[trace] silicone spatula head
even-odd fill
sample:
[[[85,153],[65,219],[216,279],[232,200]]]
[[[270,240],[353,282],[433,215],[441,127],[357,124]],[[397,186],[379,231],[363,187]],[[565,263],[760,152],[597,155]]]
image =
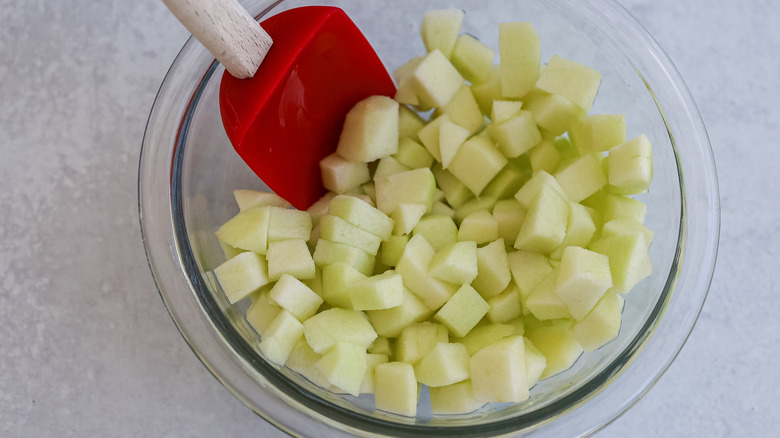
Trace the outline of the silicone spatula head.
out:
[[[284,11],[261,22],[261,27],[273,38],[273,45],[252,78],[239,79],[226,72],[222,78],[220,89],[220,109],[224,128],[234,148],[244,161],[268,187],[300,209],[306,209],[324,194],[319,165],[320,160],[335,151],[346,114],[357,102],[371,95],[393,96],[395,92],[393,81],[376,53],[358,28],[341,9],[333,7],[309,6]]]

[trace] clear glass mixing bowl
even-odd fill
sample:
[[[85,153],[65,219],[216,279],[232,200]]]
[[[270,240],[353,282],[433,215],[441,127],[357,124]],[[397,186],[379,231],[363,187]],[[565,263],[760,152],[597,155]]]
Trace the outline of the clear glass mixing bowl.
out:
[[[262,184],[233,151],[220,122],[217,90],[223,69],[197,41],[189,40],[173,63],[162,84],[149,117],[141,154],[138,187],[141,228],[150,266],[165,305],[193,351],[227,389],[258,414],[290,434],[304,436],[476,436],[549,434],[553,436],[587,435],[603,427],[635,403],[665,371],[684,344],[703,305],[713,273],[719,233],[719,203],[715,168],[705,127],[683,80],[656,42],[630,14],[612,0],[571,1],[561,0],[420,1],[404,0],[343,0],[317,3],[341,6],[364,32],[390,71],[424,50],[419,35],[419,24],[426,9],[456,7],[467,11],[463,29],[497,49],[497,23],[509,21],[532,21],[541,37],[543,62],[555,54],[589,65],[603,73],[603,82],[591,113],[625,113],[629,138],[645,132],[654,145],[654,180],[648,193],[637,197],[647,205],[647,226],[656,232],[650,251],[654,272],[626,297],[623,322],[618,338],[597,351],[584,354],[571,369],[536,385],[528,402],[512,405],[490,405],[470,415],[435,417],[423,405],[417,418],[406,418],[373,410],[370,397],[339,396],[320,389],[294,373],[268,364],[259,353],[257,336],[243,317],[244,308],[228,303],[210,271],[225,257],[213,231],[237,212],[231,192],[237,188],[263,188]],[[249,2],[248,9],[260,19],[286,9],[314,3],[294,0]]]

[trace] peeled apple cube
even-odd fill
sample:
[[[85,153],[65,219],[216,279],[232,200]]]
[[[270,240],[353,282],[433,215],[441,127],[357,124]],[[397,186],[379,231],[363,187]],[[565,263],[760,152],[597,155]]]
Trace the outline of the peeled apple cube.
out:
[[[319,227],[320,238],[334,242],[356,247],[372,255],[376,255],[382,239],[378,236],[349,223],[339,217],[328,214],[320,218]]]
[[[472,83],[471,88],[473,94],[479,106],[482,113],[487,116],[491,116],[493,101],[503,99],[501,92],[500,85],[500,66],[494,63],[490,68],[486,79],[479,83]]]
[[[514,242],[516,239],[526,214],[526,210],[519,202],[514,199],[505,199],[496,202],[492,212],[493,217],[498,225],[498,236],[507,242]]]
[[[555,172],[561,161],[561,154],[555,146],[553,142],[548,140],[544,140],[529,150],[528,154],[531,165],[534,172],[542,170],[549,173]]]
[[[373,234],[384,240],[388,238],[391,234],[394,226],[393,221],[384,213],[380,211],[368,203],[356,197],[339,195],[333,198],[329,204],[328,214],[338,217],[349,223]]]
[[[380,274],[360,280],[349,286],[352,308],[356,310],[371,310],[388,309],[402,304],[403,298],[403,287],[402,276],[390,270]]]
[[[570,137],[580,154],[584,155],[594,152],[601,152],[609,150],[615,146],[622,144],[626,141],[626,127],[625,116],[621,114],[599,114],[585,117],[572,126],[570,130]]]
[[[413,236],[422,235],[430,245],[434,251],[439,251],[450,244],[455,243],[458,239],[458,229],[452,217],[441,215],[435,215],[431,214],[423,217],[413,228]]]
[[[470,369],[471,379],[475,400],[482,402],[519,402],[528,399],[530,395],[526,375],[524,337],[520,336],[511,336],[484,348],[473,355],[470,360]]]
[[[316,366],[329,382],[338,388],[354,396],[359,396],[362,385],[367,368],[366,353],[366,348],[361,345],[348,342],[338,342],[333,347],[328,350],[316,364]]]
[[[396,266],[410,237],[406,234],[400,235],[391,235],[388,239],[383,241],[380,247],[379,257],[379,261],[386,266],[392,267]]]
[[[364,350],[376,339],[377,334],[363,313],[358,311],[339,308],[332,308],[320,312],[303,322],[303,333],[307,341],[313,350],[321,354],[325,353],[334,345],[340,342],[347,342],[360,345]]]
[[[489,311],[489,305],[471,285],[464,285],[440,308],[433,318],[446,326],[454,336],[461,337],[465,336],[482,318]]]
[[[538,195],[541,190],[542,186],[547,185],[551,187],[561,195],[566,196],[564,191],[556,179],[546,171],[542,170],[534,173],[532,177],[520,188],[514,196],[517,201],[525,208],[528,209],[533,201]]]
[[[477,197],[487,185],[507,163],[507,159],[492,143],[489,139],[478,136],[474,136],[464,142],[448,166],[448,170],[474,193]]]
[[[293,348],[288,357],[285,366],[298,373],[313,383],[321,387],[332,390],[336,390],[337,388],[332,387],[329,381],[316,366],[316,363],[322,358],[321,354],[314,352],[303,337],[300,337]]]
[[[429,168],[433,162],[433,157],[424,146],[413,139],[408,137],[404,137],[399,140],[398,151],[394,156],[397,161],[411,169],[420,168]],[[416,130],[415,132],[415,139],[416,137]]]
[[[433,174],[431,170],[427,168],[421,168],[398,173],[380,178],[376,180],[376,196],[377,208],[384,213],[389,215],[402,203],[415,203],[424,204],[429,210],[432,205],[436,187],[436,182]]]
[[[475,133],[484,125],[484,117],[469,85],[464,83],[445,106],[437,110],[436,113],[440,113],[447,116],[454,123],[467,129],[470,135]]]
[[[353,106],[347,114],[337,147],[337,154],[351,161],[370,162],[397,152],[399,125],[399,103],[389,97],[376,95],[364,99]]]
[[[503,239],[499,238],[489,244],[477,249],[477,253],[478,273],[476,278],[472,281],[471,285],[483,298],[487,299],[500,293],[505,289],[511,280],[511,275],[506,247]]]
[[[458,286],[436,279],[428,273],[428,268],[434,255],[435,251],[422,235],[417,234],[412,237],[407,244],[402,255],[397,264],[395,271],[401,275],[405,286],[415,294],[429,309],[434,310],[442,306],[455,292]]]
[[[433,312],[414,294],[405,287],[404,286],[401,305],[387,309],[375,310],[369,310],[365,312],[369,320],[378,335],[390,338],[395,338],[399,336],[405,328],[412,324],[424,321],[430,317]]]
[[[539,192],[530,205],[514,246],[517,249],[525,250],[548,254],[561,244],[565,236],[568,221],[569,211],[568,203],[551,185],[543,185]]]
[[[411,170],[410,168],[399,162],[392,156],[385,156],[378,160],[373,176],[375,180],[390,175],[406,171]]]
[[[514,158],[526,152],[539,143],[542,139],[541,134],[537,127],[532,113],[521,109],[518,114],[511,118],[500,123],[489,125],[487,129],[491,137],[503,154],[509,158]]]
[[[531,112],[537,125],[546,131],[556,136],[564,134],[567,131],[580,119],[586,115],[586,112],[561,95],[555,94],[540,93],[528,100],[525,109]]]
[[[269,277],[266,259],[263,256],[253,252],[243,252],[224,262],[214,270],[217,279],[231,304],[238,302],[271,281]]]
[[[418,395],[418,386],[412,365],[404,362],[390,362],[376,365],[374,372],[374,382],[375,404],[377,409],[410,417],[415,416],[417,411]]]
[[[304,332],[303,325],[293,316],[285,310],[281,310],[271,323],[265,332],[259,345],[259,349],[267,359],[277,365],[282,366],[287,360],[293,348]]]
[[[641,135],[610,149],[609,154],[606,159],[609,170],[608,175],[609,184],[608,189],[611,193],[624,194],[635,194],[647,191],[653,176],[652,153],[652,146],[646,135]]]
[[[413,203],[400,203],[391,215],[391,216],[395,223],[393,233],[397,235],[402,235],[411,233],[414,228],[426,213],[428,209],[426,205]]]
[[[619,295],[612,293],[606,293],[599,301],[590,313],[580,320],[574,323],[572,329],[573,336],[586,352],[595,350],[616,338],[619,332],[621,324],[621,314],[622,308]]]
[[[434,255],[430,262],[429,273],[436,278],[454,284],[470,284],[477,275],[478,271],[477,260],[477,244],[472,241],[467,242],[455,242],[448,245]]]
[[[461,126],[454,123],[448,119],[444,119],[439,126],[439,151],[440,151],[442,167],[446,169],[462,145],[470,135],[469,130]]]
[[[541,72],[535,86],[539,89],[550,94],[559,94],[586,112],[590,110],[601,82],[601,73],[589,67],[561,57],[557,55],[553,55],[548,63]]]
[[[470,214],[463,219],[458,230],[458,241],[472,241],[478,244],[483,244],[494,241],[499,238],[499,234],[498,223],[491,213],[486,210],[480,210]]]
[[[495,57],[495,51],[490,47],[469,34],[461,34],[457,39],[450,55],[450,60],[452,63],[465,79],[472,83],[480,83],[487,79],[492,64]]]
[[[399,141],[404,138],[409,138],[416,141],[419,140],[416,133],[424,126],[425,122],[420,116],[408,107],[404,105],[399,105]]]
[[[487,316],[488,320],[495,323],[505,323],[517,317],[521,316],[522,312],[522,302],[519,290],[512,282],[505,291],[488,299],[487,301],[490,307]]]
[[[299,280],[294,277],[287,274],[283,274],[270,291],[269,296],[280,306],[289,312],[300,321],[305,320],[314,315],[323,302],[322,298]]]
[[[294,239],[309,240],[312,229],[312,222],[310,214],[306,211],[270,206],[270,212],[268,230],[268,241],[271,242],[283,240]]]
[[[433,387],[439,387],[453,384],[465,380],[469,378],[469,364],[470,356],[465,346],[457,343],[439,342],[425,355],[415,367],[415,374],[418,382]]]
[[[397,360],[415,365],[439,343],[447,343],[449,340],[448,330],[444,325],[429,321],[414,323],[405,327],[398,337],[395,343],[395,356]]]
[[[473,355],[480,350],[502,339],[516,334],[514,326],[509,324],[490,323],[492,324],[479,325],[474,328],[464,337],[455,339],[452,341],[465,345],[470,355]]]
[[[648,245],[652,242],[655,233],[633,218],[629,218],[615,218],[603,224],[600,235],[604,237],[617,234],[628,234],[638,232],[644,233],[645,240]]]
[[[287,208],[292,207],[290,203],[274,193],[252,190],[238,189],[233,192],[236,202],[239,207],[240,211],[255,207],[270,206],[275,206],[283,208]]]
[[[263,290],[253,301],[247,310],[246,315],[247,321],[250,325],[261,337],[273,320],[282,309],[273,299],[271,299],[267,290]]]
[[[435,49],[428,53],[409,77],[415,92],[419,99],[421,104],[425,106],[441,108],[447,105],[451,99],[464,83],[464,79],[443,53],[439,49]]]
[[[523,101],[505,100],[494,100],[493,103],[490,117],[493,124],[499,124],[512,118],[518,115],[523,105]]]
[[[312,256],[315,266],[323,267],[329,265],[337,263],[344,263],[352,266],[364,275],[369,275],[373,272],[375,264],[375,257],[358,248],[338,243],[333,242],[323,239],[318,239],[314,252]]]
[[[485,402],[479,402],[475,399],[472,384],[470,380],[466,380],[455,384],[439,387],[429,387],[431,407],[434,414],[463,414],[472,412],[484,406]]]
[[[273,281],[277,280],[284,274],[288,274],[298,279],[303,280],[313,279],[316,274],[316,267],[305,240],[299,239],[289,239],[270,243],[267,254],[268,268],[268,278]]]
[[[380,354],[368,353],[366,356],[366,371],[361,385],[360,392],[362,394],[374,394],[374,379],[376,366],[383,363],[386,363],[390,360],[386,354]]]
[[[438,116],[429,122],[422,128],[418,132],[417,134],[422,144],[428,151],[436,161],[441,162],[442,158],[440,148],[440,127],[443,122],[450,120],[447,114],[438,115]]]
[[[548,259],[545,255],[533,252],[519,250],[509,254],[508,258],[512,279],[519,289],[523,302],[528,296],[553,270]]]
[[[460,31],[464,15],[463,10],[454,8],[449,9],[429,10],[425,12],[421,27],[421,34],[423,42],[427,51],[430,52],[437,49],[441,51],[448,59],[454,47]]]
[[[236,248],[254,252],[258,254],[266,254],[268,238],[268,227],[270,216],[270,207],[266,206],[246,209],[234,216],[219,228],[216,232],[218,239],[222,242]]]
[[[651,274],[652,268],[644,233],[640,232],[617,234],[604,237],[590,245],[590,249],[598,253],[608,256],[613,285],[612,292],[627,293],[642,280]]]
[[[526,376],[528,387],[531,388],[537,383],[547,366],[547,361],[545,357],[535,346],[530,340],[524,338],[525,350]]]
[[[347,160],[334,152],[320,161],[320,168],[322,177],[323,187],[328,190],[337,193],[344,193],[359,186],[371,180],[367,163]]]
[[[500,82],[501,92],[504,97],[519,98],[524,96],[533,89],[536,82],[539,77],[541,56],[541,49],[539,36],[531,22],[512,22],[510,23],[500,23],[498,27],[499,36],[500,68]]]
[[[533,316],[542,321],[566,318],[571,316],[568,306],[557,294],[556,289],[558,273],[558,269],[555,269],[531,291],[525,300],[525,307]]]
[[[567,306],[571,315],[578,321],[582,320],[592,309],[608,289],[612,287],[609,259],[606,255],[601,254],[576,246],[568,246],[563,251],[556,280],[555,291],[558,296]]]
[[[569,327],[562,325],[551,325],[534,327],[528,330],[525,335],[544,356],[547,362],[547,365],[540,377],[542,380],[569,369],[575,363],[582,353],[583,349],[573,336]]]
[[[568,199],[573,202],[579,202],[594,194],[607,184],[607,178],[602,169],[601,159],[594,154],[587,154],[555,173],[555,178],[565,193]]]

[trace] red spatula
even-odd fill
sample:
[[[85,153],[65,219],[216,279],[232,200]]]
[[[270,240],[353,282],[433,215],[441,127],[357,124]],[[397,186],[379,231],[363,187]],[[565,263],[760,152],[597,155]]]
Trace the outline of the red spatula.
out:
[[[299,209],[306,209],[325,193],[321,180],[319,161],[335,150],[346,113],[359,101],[371,95],[394,96],[394,84],[378,56],[358,28],[341,9],[333,7],[311,6],[287,10],[271,17],[258,24],[236,0],[162,0],[179,20],[227,68],[220,85],[220,112],[227,135],[239,155],[267,186]]]

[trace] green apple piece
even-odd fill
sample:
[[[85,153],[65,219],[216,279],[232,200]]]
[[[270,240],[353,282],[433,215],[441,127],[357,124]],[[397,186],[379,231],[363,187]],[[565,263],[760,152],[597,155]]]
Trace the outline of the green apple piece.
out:
[[[508,254],[508,260],[512,277],[519,290],[524,305],[527,298],[534,289],[547,277],[553,272],[553,268],[550,264],[548,258],[542,254],[528,251],[519,250]]]
[[[377,208],[384,213],[389,215],[402,203],[417,203],[424,204],[429,209],[432,205],[436,187],[436,182],[433,174],[429,168],[422,168],[402,172],[376,179],[376,194]]]
[[[451,385],[429,388],[430,394],[430,401],[433,414],[450,415],[465,414],[475,411],[485,405],[485,403],[477,401],[474,396],[471,380],[466,380]]]
[[[520,188],[514,196],[517,201],[524,207],[528,209],[541,190],[542,186],[547,185],[551,187],[562,196],[566,196],[563,189],[555,178],[543,169],[534,173],[532,177]]]
[[[521,98],[531,91],[539,78],[541,57],[540,37],[530,22],[506,22],[499,23],[498,30],[500,60],[501,58],[500,75],[501,92],[504,97],[515,98]]]
[[[254,252],[260,254],[266,254],[268,238],[268,227],[270,215],[270,206],[250,208],[240,212],[225,223],[215,232],[220,241],[235,248]]]
[[[527,297],[524,304],[530,313],[536,318],[541,321],[569,318],[571,317],[568,306],[559,296],[556,292],[558,269],[555,269],[532,290]]]
[[[561,158],[559,165],[560,168],[572,162],[577,159],[580,155],[576,148],[567,136],[560,136],[553,139],[553,145],[560,154]]]
[[[221,241],[219,241],[220,246],[225,256],[225,259],[230,259],[243,252],[245,252],[245,250],[237,248],[236,248]]]
[[[458,233],[458,241],[472,241],[478,244],[484,244],[494,241],[499,238],[498,227],[498,223],[490,212],[486,210],[480,210],[467,216],[462,221]]]
[[[377,236],[381,239],[386,239],[391,235],[394,225],[393,220],[385,214],[368,203],[356,197],[340,195],[332,199],[329,206],[328,214],[338,217],[349,223],[373,234]]]
[[[361,100],[350,109],[346,116],[337,147],[337,153],[348,160],[362,162],[370,162],[397,152],[399,127],[399,103],[389,97],[380,95],[374,95]]]
[[[400,235],[392,235],[382,242],[379,253],[379,261],[386,266],[393,267],[397,265],[398,261],[403,253],[404,249],[410,238],[408,234],[402,234]]]
[[[558,136],[563,134],[567,131],[580,119],[586,116],[586,112],[570,101],[566,98],[558,94],[539,93],[535,95],[533,99],[528,100],[524,108],[533,113],[534,119],[537,125],[554,136]]]
[[[448,170],[474,193],[477,197],[487,185],[507,163],[507,159],[492,143],[489,139],[482,136],[474,136],[464,142],[448,166]]]
[[[622,307],[620,301],[619,295],[612,293],[607,293],[600,300],[589,314],[579,321],[574,323],[572,329],[573,336],[585,351],[594,351],[617,337],[621,324],[621,317]]]
[[[315,264],[312,257],[305,240],[301,239],[291,239],[274,242],[270,242],[267,255],[268,269],[268,278],[272,281],[279,280],[283,273],[289,274],[301,280],[313,279],[315,276]]]
[[[562,243],[559,247],[550,254],[551,259],[560,260],[563,251],[566,247],[571,246],[586,247],[590,242],[595,234],[596,228],[592,215],[589,208],[574,202],[569,203],[570,212],[567,225],[566,234]]]
[[[403,284],[402,277],[390,269],[381,274],[376,275],[359,280],[349,286],[352,308],[356,310],[375,310],[392,308],[401,305],[403,300]]]
[[[233,190],[233,194],[240,211],[242,211],[250,208],[266,206],[274,206],[284,208],[290,208],[291,204],[276,194],[271,192],[266,192],[254,190],[242,189]]]
[[[456,68],[466,80],[472,83],[482,83],[488,78],[491,66],[495,57],[495,52],[491,47],[469,34],[461,34],[457,39],[450,55],[450,60]]]
[[[590,109],[598,90],[601,80],[601,73],[585,65],[561,57],[557,55],[553,55],[548,63],[541,72],[535,87],[550,94],[559,94],[587,113]]]
[[[514,246],[514,248],[548,254],[561,244],[565,236],[569,213],[569,206],[564,197],[560,195],[556,189],[549,185],[543,184],[539,192],[530,205]]]
[[[438,49],[448,58],[453,50],[461,28],[464,14],[463,10],[454,8],[445,9],[429,10],[424,13],[421,29],[421,34],[424,45],[427,51],[431,52]]]
[[[359,396],[362,385],[367,369],[366,350],[364,346],[347,342],[338,342],[325,353],[316,364],[316,366],[325,378],[334,386],[354,396]]]
[[[320,218],[319,227],[320,238],[334,242],[349,245],[360,249],[372,255],[376,255],[382,240],[380,237],[354,225],[344,220],[339,217],[328,214]]]
[[[413,140],[418,140],[417,133],[425,125],[425,121],[415,112],[405,105],[399,105],[399,141],[404,138],[409,138]]]
[[[475,133],[484,125],[484,117],[469,85],[464,83],[445,106],[440,109],[441,113],[447,115],[452,122],[467,129],[470,135]]]
[[[334,152],[324,158],[320,162],[320,167],[323,185],[326,189],[338,193],[344,193],[369,181],[370,177],[367,163],[347,160]]]
[[[505,244],[503,239],[500,238],[488,244],[477,249],[478,275],[471,284],[479,293],[483,298],[487,299],[500,293],[506,288],[511,280],[511,276]]]
[[[451,207],[445,203],[441,201],[436,201],[433,205],[431,210],[431,214],[438,215],[442,215],[450,217],[454,219],[455,215],[455,211]]]
[[[615,146],[622,144],[626,141],[626,127],[625,116],[622,114],[599,114],[585,117],[572,126],[569,132],[570,137],[573,143],[581,155],[588,154],[594,152],[601,152],[609,150]]]
[[[425,106],[441,108],[447,105],[451,99],[464,83],[464,79],[443,53],[440,50],[436,49],[428,53],[413,72],[409,78],[412,82],[415,92],[418,97],[421,104]]]
[[[525,335],[542,354],[546,359],[547,364],[544,372],[540,375],[539,379],[545,379],[564,371],[570,368],[582,354],[583,349],[573,336],[569,327],[565,325],[543,325],[529,328]]]
[[[420,219],[413,229],[413,235],[422,235],[430,245],[434,251],[438,251],[458,240],[458,229],[453,219],[447,216],[430,214]]]
[[[601,156],[593,153],[589,153],[581,157],[567,166],[556,172],[554,176],[570,201],[579,202],[594,194],[606,185],[607,178],[602,169],[601,160]]]
[[[375,170],[373,175],[374,179],[378,179],[389,175],[406,171],[411,169],[409,167],[399,162],[392,156],[387,156],[378,160],[378,163]]]
[[[481,198],[488,197],[492,197],[497,199],[505,199],[512,198],[517,191],[529,180],[531,173],[529,169],[525,169],[514,162],[510,161],[488,184],[483,190],[480,196]]]
[[[576,246],[569,246],[564,249],[562,255],[557,277],[555,291],[558,296],[567,306],[571,315],[578,321],[582,320],[593,308],[608,289],[612,287],[612,279],[610,271],[609,260],[607,256]]]
[[[442,191],[448,204],[453,208],[457,208],[464,204],[474,196],[470,189],[463,184],[462,182],[446,169],[442,169],[440,165],[434,164],[432,169],[439,187]]]
[[[252,302],[246,312],[246,318],[251,327],[261,336],[265,333],[269,325],[282,309],[270,296],[267,290],[262,290]]]
[[[321,354],[314,352],[308,344],[304,337],[300,337],[289,354],[285,366],[298,373],[313,383],[320,387],[336,391],[340,389],[331,386],[329,381],[316,366],[316,363],[322,358]]]
[[[468,200],[467,202],[455,209],[455,222],[461,223],[467,217],[477,212],[486,210],[489,211],[493,209],[497,201],[495,197],[483,194],[479,197],[474,197]]]
[[[361,394],[374,394],[374,379],[376,366],[383,363],[386,363],[390,360],[386,354],[380,354],[368,353],[366,356],[366,369],[363,380],[361,384],[360,391]]]
[[[590,250],[606,255],[609,259],[609,264],[613,285],[612,291],[623,294],[627,293],[642,280],[651,274],[652,267],[648,251],[648,245],[642,232],[616,234],[603,237],[590,244]]]
[[[442,160],[440,148],[440,127],[443,122],[450,120],[448,114],[442,114],[432,120],[419,130],[417,134],[422,144],[433,157],[436,161],[441,162]]]
[[[414,56],[406,62],[394,70],[393,69],[392,75],[396,83],[399,83],[409,78],[413,73],[416,68],[417,68],[424,58],[423,56]]]
[[[561,161],[561,154],[551,141],[547,140],[543,140],[538,144],[531,148],[528,152],[533,172],[543,171],[550,173],[554,173]]]
[[[427,319],[433,312],[414,294],[405,287],[403,291],[402,301],[401,305],[387,309],[366,311],[369,320],[377,333],[381,336],[392,338],[398,337],[407,326]]]
[[[506,323],[522,315],[522,302],[519,290],[514,283],[510,283],[508,287],[503,292],[488,299],[489,309],[487,315],[488,320],[494,323]]]
[[[374,372],[374,388],[376,409],[411,417],[416,416],[418,399],[418,385],[412,365],[404,362],[390,362],[376,365]]]
[[[469,364],[470,356],[467,349],[463,344],[444,342],[439,342],[426,354],[414,368],[416,377],[419,382],[430,387],[438,387],[445,386],[469,379]]]
[[[483,115],[488,116],[492,115],[492,106],[494,101],[502,99],[500,84],[500,66],[494,63],[490,68],[486,79],[479,83],[472,83],[471,90],[478,104]]]
[[[239,254],[221,264],[214,269],[214,273],[223,291],[231,304],[238,302],[257,290],[271,281],[268,272],[268,265],[265,258],[262,255],[249,251]]]
[[[404,137],[399,140],[398,152],[393,156],[397,161],[411,169],[420,168],[429,168],[433,162],[433,157],[423,145],[409,137]]]
[[[352,266],[365,275],[369,275],[374,272],[375,257],[358,248],[322,239],[317,241],[312,257],[316,266],[323,267],[336,263],[344,263]]]
[[[429,309],[434,310],[442,306],[457,291],[457,286],[437,279],[428,274],[428,268],[436,252],[423,235],[416,234],[408,242],[398,262],[395,271],[403,277],[404,285],[414,293]]]
[[[328,213],[329,208],[331,200],[338,195],[334,192],[329,191],[307,209],[311,218],[312,223],[313,227],[317,226],[321,217]]]
[[[618,195],[602,191],[599,191],[590,197],[582,201],[583,205],[590,207],[601,213],[602,224],[614,219],[619,218],[631,218],[641,223],[645,223],[646,211],[646,205],[640,201],[624,195]]]
[[[441,121],[439,128],[439,147],[441,158],[442,167],[446,169],[462,145],[470,135],[469,130],[453,122],[449,118]]]
[[[494,100],[490,117],[493,124],[499,124],[512,118],[518,115],[523,105],[523,101],[513,100]]]
[[[519,402],[528,399],[530,395],[526,378],[525,349],[523,336],[516,335],[505,338],[480,350],[470,358],[470,372],[474,395],[476,400],[482,402]]]
[[[323,302],[322,298],[299,280],[292,276],[287,274],[283,274],[280,278],[269,292],[270,297],[280,306],[286,310],[300,321],[303,321],[314,315]]]
[[[393,355],[392,347],[388,338],[380,335],[372,343],[367,349],[367,353],[374,354],[383,355],[388,358]]]
[[[501,151],[506,157],[513,158],[518,156],[526,152],[542,140],[541,134],[535,123],[533,114],[529,111],[524,110],[520,110],[516,116],[502,122],[489,125],[487,129],[491,137]]]
[[[525,347],[526,378],[529,388],[533,388],[539,380],[547,365],[547,359],[530,340],[526,338],[524,341]]]
[[[473,241],[462,241],[452,243],[446,246],[436,253],[430,262],[429,271],[430,275],[438,279],[454,284],[462,285],[471,283],[477,275],[477,243]]]
[[[433,318],[446,326],[455,337],[464,337],[485,315],[489,309],[489,305],[475,289],[470,285],[464,284],[455,293],[438,311]]]
[[[268,228],[268,243],[272,242],[291,239],[309,240],[312,229],[312,222],[310,212],[271,206]]]
[[[400,104],[413,106],[418,107],[420,106],[420,102],[418,98],[412,81],[408,78],[404,78],[398,82],[398,85],[396,89],[396,93],[394,94],[393,99]]]
[[[652,146],[648,138],[643,134],[626,142],[611,148],[607,157],[608,175],[609,184],[607,188],[610,192],[620,194],[634,194],[647,192],[653,175],[652,154]]]
[[[514,242],[516,239],[527,212],[527,211],[516,199],[504,199],[496,202],[492,212],[493,217],[498,225],[498,237],[502,238],[506,242]]]
[[[641,223],[632,218],[622,217],[624,218],[615,218],[605,223],[602,227],[600,236],[605,237],[617,234],[629,234],[639,232],[643,233],[648,247],[654,238],[654,231],[650,230]]]
[[[352,308],[351,294],[350,287],[357,282],[364,280],[366,276],[350,264],[338,262],[324,266],[322,269],[322,299],[333,307]]]
[[[404,328],[398,337],[395,343],[395,352],[394,356],[397,360],[415,365],[439,343],[445,343],[449,342],[449,338],[447,328],[443,325],[429,321],[414,323]]]
[[[479,325],[473,328],[465,337],[459,338],[455,338],[451,341],[465,345],[470,355],[473,355],[480,350],[502,339],[516,334],[514,326],[509,324],[489,323],[491,324]]]
[[[282,366],[287,360],[294,346],[304,333],[304,329],[302,323],[291,314],[285,310],[281,310],[273,320],[266,330],[259,345],[260,350],[266,359],[277,365]]]
[[[322,354],[326,353],[332,347],[341,342],[345,342],[359,345],[364,351],[378,337],[376,333],[363,312],[335,307],[320,312],[303,322],[303,333],[308,343],[315,352]]]
[[[428,209],[426,205],[422,204],[405,203],[401,203],[391,215],[391,216],[395,223],[393,233],[397,235],[402,235],[411,233],[414,228],[419,222],[421,218],[425,215]]]

